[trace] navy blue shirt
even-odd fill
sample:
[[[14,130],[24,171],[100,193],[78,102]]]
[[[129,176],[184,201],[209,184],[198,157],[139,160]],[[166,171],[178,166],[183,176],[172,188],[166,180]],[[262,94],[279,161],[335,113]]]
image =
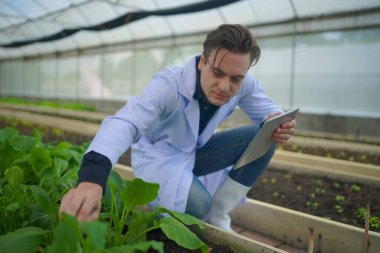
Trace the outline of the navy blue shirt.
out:
[[[102,187],[104,193],[106,189],[106,185],[109,174],[112,168],[112,164],[110,160],[105,156],[101,154],[94,151],[91,151],[83,156],[81,167],[78,174],[78,184],[82,182],[90,182],[98,184]],[[200,111],[200,115],[199,130],[198,134],[201,134],[205,127],[219,107],[212,104],[208,102],[206,97],[202,89],[200,82],[200,77],[201,73],[198,67],[200,57],[196,57],[195,70],[196,68],[196,87],[195,92],[193,96],[194,99],[198,100]]]

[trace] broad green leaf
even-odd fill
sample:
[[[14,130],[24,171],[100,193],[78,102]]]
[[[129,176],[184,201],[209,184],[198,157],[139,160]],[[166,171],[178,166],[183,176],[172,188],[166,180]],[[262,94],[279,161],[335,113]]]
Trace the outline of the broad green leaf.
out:
[[[51,152],[51,156],[56,157],[60,157],[66,160],[70,160],[72,157],[72,155],[68,150],[60,148],[57,147],[57,148],[52,149]]]
[[[129,209],[133,208],[137,205],[143,205],[147,204],[152,201],[157,197],[159,188],[159,185],[154,183],[148,183],[138,178],[135,178],[134,180],[129,183],[128,184],[126,188],[120,194],[120,196],[125,206]]]
[[[54,238],[53,244],[56,252],[65,253],[80,253],[82,252],[81,248],[80,243],[82,239],[82,234],[78,222],[75,217],[70,216],[63,213],[61,222],[58,224],[54,230]]]
[[[116,172],[112,170],[110,174],[108,179],[105,193],[103,199],[103,206],[105,210],[105,211],[110,212],[111,210],[112,199],[113,197],[115,201],[118,202],[113,204],[117,206],[117,210],[121,210],[122,206],[120,198],[115,198],[115,194],[119,194],[117,193],[122,189],[123,185],[123,181],[119,174]],[[113,193],[112,195],[111,193],[111,188]]]
[[[165,234],[168,238],[175,241],[179,245],[185,248],[193,250],[197,249],[201,249],[202,252],[208,252],[207,245],[200,240],[194,233],[190,231],[187,227],[177,220],[170,217],[163,217],[159,222],[160,227]]]
[[[31,189],[33,194],[37,202],[46,213],[48,214],[52,212],[52,204],[49,196],[47,192],[43,189],[37,186],[33,185],[32,184]]]
[[[76,169],[71,169],[67,171],[66,172],[66,173],[58,179],[57,184],[58,187],[60,192],[63,192],[70,189],[75,187],[77,183],[78,170]]]
[[[5,176],[9,184],[14,188],[18,187],[22,182],[23,182],[24,178],[23,172],[21,168],[17,166],[12,166],[5,171]]]
[[[58,175],[62,175],[60,174],[63,173],[68,167],[68,161],[64,159],[57,157],[55,157],[53,161],[54,161],[54,166],[58,173]]]
[[[46,168],[52,165],[52,161],[49,155],[49,153],[46,149],[39,147],[33,147],[30,152],[30,162],[32,165],[36,174],[37,175],[41,176]]]
[[[205,227],[204,223],[202,221],[195,217],[191,215],[174,211],[169,210],[160,206],[156,208],[156,209],[163,213],[167,213],[174,218],[187,225],[197,225],[200,229],[204,229]]]
[[[10,140],[10,144],[17,150],[24,151],[28,151],[38,143],[39,141],[37,138],[28,136],[20,135],[14,135]]]
[[[6,210],[10,212],[14,212],[15,211],[19,208],[20,204],[17,202],[14,202],[10,203],[10,204],[6,206]]]
[[[8,127],[9,128],[6,128],[0,129],[0,142],[5,142],[5,140],[9,140],[14,136],[19,134],[18,130],[17,129]]]
[[[164,253],[164,245],[162,242],[152,241],[145,241],[147,242],[142,242],[131,245],[125,245],[123,246],[110,248],[105,250],[106,253],[136,253],[136,251],[141,252],[148,252],[149,249],[152,249],[159,253]]]
[[[2,169],[4,170],[12,166],[14,161],[18,159],[20,159],[24,157],[25,153],[24,151],[20,151],[13,148],[10,144],[8,140],[6,140],[3,146],[0,151],[0,173]]]
[[[37,139],[39,143],[42,141],[42,137],[38,129],[37,128],[33,128],[33,137]]]
[[[42,241],[43,235],[48,232],[39,228],[33,227],[28,227],[26,228],[19,229],[13,232],[0,236],[0,251],[3,253],[35,253],[37,248]]]
[[[105,248],[106,238],[107,228],[107,224],[105,223],[99,222],[95,221],[97,222],[86,222],[82,223],[82,230],[85,235],[86,235],[85,246],[85,252],[92,252],[95,250],[100,250]]]
[[[38,227],[44,229],[50,229],[51,223],[50,225],[50,221],[51,217],[42,209],[40,205],[35,204],[35,205],[30,206],[30,210],[29,221],[32,226]]]
[[[83,154],[78,152],[78,151],[73,150],[69,149],[66,151],[71,155],[73,160],[78,164],[80,164],[83,156]]]
[[[155,210],[155,211],[144,213],[146,212],[134,212],[132,221],[128,226],[128,230],[126,234],[127,240],[125,241],[131,242],[143,240],[146,240],[146,233],[141,233],[144,231],[149,227],[149,225],[153,223],[153,220],[157,219],[160,213],[159,211]],[[138,237],[136,236],[141,235]]]
[[[66,149],[72,148],[73,146],[74,145],[69,142],[65,141],[62,141],[57,144],[57,148]]]

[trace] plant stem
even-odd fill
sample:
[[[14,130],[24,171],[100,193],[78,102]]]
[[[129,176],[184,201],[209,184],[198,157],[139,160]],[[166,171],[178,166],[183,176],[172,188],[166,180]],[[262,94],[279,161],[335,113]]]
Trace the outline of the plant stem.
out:
[[[111,209],[110,213],[112,214],[114,209],[115,202],[114,199],[114,195],[112,187],[110,185],[109,190],[110,188],[111,204]],[[113,220],[111,216],[110,218],[110,222],[108,224],[108,232],[109,230],[108,237],[108,242],[111,242],[111,238],[112,232],[111,234],[112,229],[111,231]],[[115,226],[115,221],[114,224]]]
[[[138,238],[142,235],[148,233],[148,232],[153,230],[158,229],[161,227],[159,226],[153,226],[149,228],[136,235],[130,239],[129,244],[131,244],[135,241],[134,240]]]
[[[366,209],[365,226],[364,240],[363,247],[363,253],[368,253],[368,244],[369,238],[368,234],[369,226],[370,210],[370,208],[369,204],[367,204]]]

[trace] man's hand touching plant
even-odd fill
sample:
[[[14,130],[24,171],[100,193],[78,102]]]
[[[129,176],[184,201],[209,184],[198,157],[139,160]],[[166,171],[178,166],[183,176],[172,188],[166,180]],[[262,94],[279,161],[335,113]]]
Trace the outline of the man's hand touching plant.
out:
[[[101,207],[101,200],[103,191],[101,186],[97,184],[89,182],[81,182],[77,188],[72,189],[66,193],[62,199],[60,207],[59,213],[66,213],[73,216],[77,217],[78,221],[96,221],[99,215]]]

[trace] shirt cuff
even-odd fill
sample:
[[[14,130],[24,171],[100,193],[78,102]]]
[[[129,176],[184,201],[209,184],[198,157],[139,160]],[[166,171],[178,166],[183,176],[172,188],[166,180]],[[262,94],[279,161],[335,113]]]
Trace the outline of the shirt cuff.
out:
[[[111,161],[105,156],[101,154],[94,151],[91,151],[83,156],[83,157],[80,169],[78,173],[78,185],[82,182],[88,182],[95,183],[101,186],[103,190],[103,194],[105,193],[108,177],[112,168]]]

